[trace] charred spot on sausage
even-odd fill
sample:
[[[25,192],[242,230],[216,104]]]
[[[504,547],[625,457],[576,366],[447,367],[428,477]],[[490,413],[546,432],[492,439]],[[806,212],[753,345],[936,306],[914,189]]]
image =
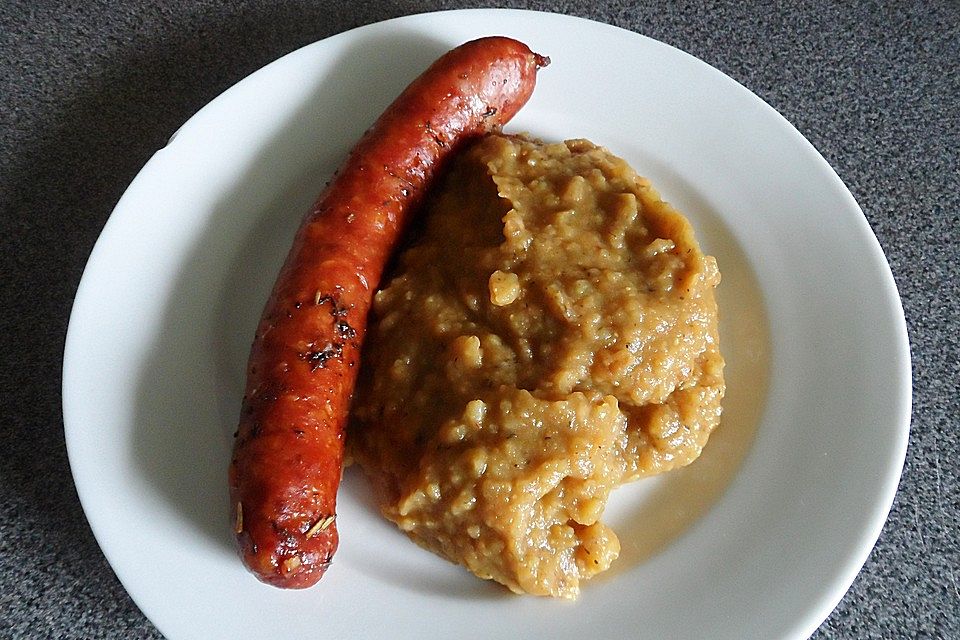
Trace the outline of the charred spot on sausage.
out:
[[[304,353],[299,354],[300,357],[309,363],[312,372],[326,367],[329,360],[342,357],[343,345],[339,343],[328,342],[319,349],[312,349]]]
[[[357,333],[355,329],[351,327],[349,323],[344,320],[337,320],[335,325],[338,335],[341,339],[348,340],[356,337]]]
[[[432,123],[428,120],[425,124],[425,129],[430,135],[433,141],[441,148],[446,147],[446,143],[438,134],[432,127]]]

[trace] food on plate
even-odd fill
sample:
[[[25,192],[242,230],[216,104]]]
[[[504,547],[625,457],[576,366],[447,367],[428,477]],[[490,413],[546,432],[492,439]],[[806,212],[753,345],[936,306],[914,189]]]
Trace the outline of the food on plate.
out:
[[[233,526],[244,563],[263,581],[279,587],[300,588],[314,584],[325,572],[337,547],[336,500],[344,451],[344,428],[371,299],[396,241],[440,164],[466,140],[503,126],[529,98],[535,84],[536,70],[549,62],[523,44],[509,38],[492,37],[471,41],[445,54],[398,97],[355,147],[301,225],[264,310],[250,351],[244,400],[229,473]]]
[[[720,419],[724,386],[714,290],[721,279],[714,259],[702,253],[689,222],[619,158],[583,139],[548,145],[525,137],[490,134],[459,155],[426,205],[421,225],[385,287],[376,294],[348,441],[352,454],[371,478],[383,513],[419,544],[517,592],[576,598],[582,581],[608,568],[619,552],[618,536],[600,520],[610,491],[625,482],[685,465],[696,459]]]

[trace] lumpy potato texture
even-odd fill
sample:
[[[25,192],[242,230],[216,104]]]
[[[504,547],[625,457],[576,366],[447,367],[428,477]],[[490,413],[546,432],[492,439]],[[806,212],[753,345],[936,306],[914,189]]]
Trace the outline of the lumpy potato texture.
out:
[[[620,484],[688,464],[696,459],[720,419],[724,388],[714,292],[720,278],[715,260],[701,252],[689,223],[621,159],[583,139],[548,145],[519,136],[488,135],[460,155],[430,199],[412,244],[401,255],[390,283],[376,295],[348,442],[354,456],[372,480],[383,513],[419,544],[517,592],[574,598],[582,581],[608,568],[620,551],[616,534],[600,520],[610,492]]]

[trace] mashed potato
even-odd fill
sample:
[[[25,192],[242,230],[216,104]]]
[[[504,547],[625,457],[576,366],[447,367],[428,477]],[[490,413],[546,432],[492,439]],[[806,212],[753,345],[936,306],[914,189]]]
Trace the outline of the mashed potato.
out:
[[[373,481],[382,511],[417,543],[515,591],[572,598],[579,593],[580,581],[608,568],[620,551],[616,534],[600,520],[610,491],[625,482],[685,465],[696,459],[719,420],[724,389],[714,293],[720,278],[714,258],[702,254],[689,223],[623,161],[583,139],[548,145],[521,137],[489,135],[461,154],[430,200],[413,244],[402,254],[392,279],[376,296],[348,442],[354,456]]]

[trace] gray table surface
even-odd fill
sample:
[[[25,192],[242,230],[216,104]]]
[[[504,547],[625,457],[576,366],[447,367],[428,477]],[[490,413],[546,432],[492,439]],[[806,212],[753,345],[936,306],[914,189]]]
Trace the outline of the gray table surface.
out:
[[[362,3],[181,0],[164,2],[62,2],[7,0],[0,9],[0,377],[0,638],[152,638],[160,636],[124,591],[101,554],[79,505],[65,453],[60,401],[60,366],[68,316],[86,259],[114,204],[142,165],[183,121],[223,90],[266,63],[305,44],[360,25],[410,13],[493,4],[396,0]],[[958,404],[960,312],[960,5],[956,2],[795,2],[774,4],[713,1],[579,3],[555,0],[500,5],[571,13],[618,25],[677,46],[727,73],[778,109],[822,152],[856,196],[887,255],[902,296],[908,322],[913,362],[914,406],[909,449],[899,492],[881,537],[853,586],[814,638],[960,638],[960,408]]]

